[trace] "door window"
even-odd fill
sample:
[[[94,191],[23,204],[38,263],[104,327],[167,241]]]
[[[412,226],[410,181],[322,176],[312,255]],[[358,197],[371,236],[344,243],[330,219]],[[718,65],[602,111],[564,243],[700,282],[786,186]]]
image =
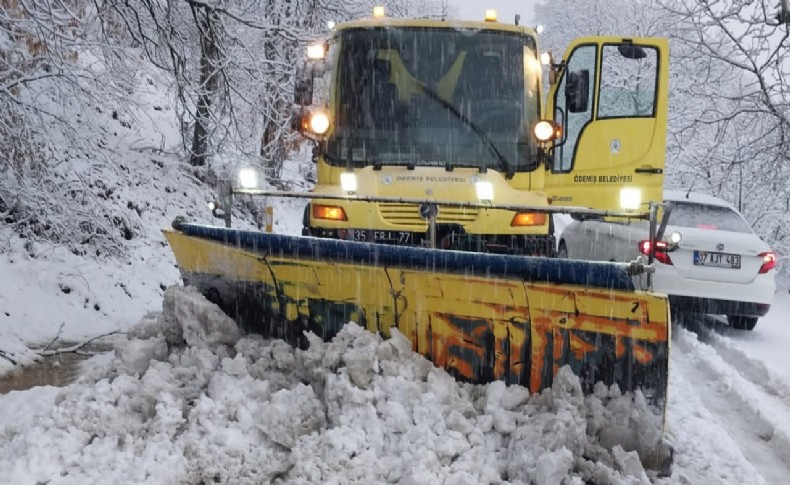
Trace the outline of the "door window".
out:
[[[612,118],[652,117],[655,115],[656,93],[658,78],[658,52],[656,48],[628,44],[610,45],[602,46],[602,55],[600,89],[597,119]]]
[[[575,49],[568,60],[555,96],[555,119],[563,120],[566,137],[565,142],[557,147],[554,160],[554,171],[568,172],[572,168],[576,145],[583,129],[592,120],[597,47],[593,45],[583,45]],[[568,81],[572,76],[582,77],[587,76],[587,103],[583,110],[569,110]]]

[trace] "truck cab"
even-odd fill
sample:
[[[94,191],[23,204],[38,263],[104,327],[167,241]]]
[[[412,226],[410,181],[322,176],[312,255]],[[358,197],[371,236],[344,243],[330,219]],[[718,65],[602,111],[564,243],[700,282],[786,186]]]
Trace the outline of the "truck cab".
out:
[[[534,29],[501,23],[488,16],[484,22],[391,19],[379,14],[373,18],[337,25],[330,38],[309,48],[309,58],[299,71],[295,92],[301,131],[315,142],[314,158],[317,166],[316,195],[326,195],[328,199],[313,199],[304,211],[304,235],[380,243],[425,246],[472,251],[554,256],[556,251],[549,206],[564,199],[587,204],[591,200],[573,195],[582,185],[567,181],[577,167],[587,171],[601,159],[593,153],[579,154],[586,162],[565,163],[566,153],[585,138],[579,133],[587,129],[571,111],[592,107],[565,103],[590,99],[598,103],[596,65],[586,72],[586,84],[562,81],[582,74],[566,72],[565,65],[549,63],[555,77],[545,117],[541,90],[543,69]],[[549,133],[535,133],[540,121],[549,122]]]

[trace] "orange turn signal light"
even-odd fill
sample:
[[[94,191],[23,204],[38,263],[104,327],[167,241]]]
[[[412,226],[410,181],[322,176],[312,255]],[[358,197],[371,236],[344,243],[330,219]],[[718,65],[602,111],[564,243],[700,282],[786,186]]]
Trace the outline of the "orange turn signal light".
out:
[[[515,214],[511,223],[511,226],[533,226],[544,225],[546,222],[546,214],[544,213],[519,212]]]
[[[312,207],[312,214],[314,219],[323,219],[341,221],[347,221],[346,213],[342,207],[313,204]]]

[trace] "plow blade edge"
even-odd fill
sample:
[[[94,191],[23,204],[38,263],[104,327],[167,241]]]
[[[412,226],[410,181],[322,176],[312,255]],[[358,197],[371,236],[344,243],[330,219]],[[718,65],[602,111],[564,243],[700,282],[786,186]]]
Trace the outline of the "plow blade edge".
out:
[[[656,406],[665,407],[669,350],[669,307],[665,296],[635,290],[622,264],[437,250],[281,235],[182,223],[177,231],[164,231],[175,256],[185,284],[195,286],[245,328],[304,347],[308,330],[329,341],[349,320],[387,337],[394,326],[410,340],[414,349],[459,379],[482,384],[494,380],[523,385],[535,393],[551,385],[558,368],[568,364],[580,378],[587,393],[595,382],[617,383],[623,391],[640,389]]]

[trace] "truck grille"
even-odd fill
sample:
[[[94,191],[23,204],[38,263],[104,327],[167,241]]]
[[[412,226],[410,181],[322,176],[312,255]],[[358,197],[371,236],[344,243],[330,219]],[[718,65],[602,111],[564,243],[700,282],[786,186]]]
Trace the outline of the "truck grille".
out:
[[[404,229],[420,231],[427,229],[427,221],[422,218],[419,213],[419,206],[415,204],[391,203],[379,203],[380,216],[388,223],[402,227]],[[480,211],[476,208],[466,208],[442,206],[440,204],[437,219],[437,223],[442,224],[467,224],[476,220]]]

